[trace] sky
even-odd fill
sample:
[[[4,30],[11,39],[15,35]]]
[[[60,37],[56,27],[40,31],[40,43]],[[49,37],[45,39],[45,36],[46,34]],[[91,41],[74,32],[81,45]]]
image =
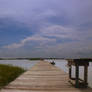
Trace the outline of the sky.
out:
[[[56,58],[54,57],[61,58],[88,58],[92,57],[92,0],[0,0],[0,57],[51,57]]]

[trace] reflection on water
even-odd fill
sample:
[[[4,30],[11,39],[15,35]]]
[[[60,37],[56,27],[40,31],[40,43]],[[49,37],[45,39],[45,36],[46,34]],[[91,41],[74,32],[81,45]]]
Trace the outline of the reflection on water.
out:
[[[30,69],[33,65],[37,63],[39,61],[35,61],[23,60],[0,60],[0,64],[11,64],[12,65],[21,67],[25,69]],[[55,62],[57,64],[55,65],[62,69],[67,73],[68,73],[68,67],[65,65],[67,65],[67,61],[65,60],[54,60]],[[91,68],[92,64],[91,62],[90,65],[88,69],[89,70],[88,73],[88,82],[90,86],[91,88],[92,86],[92,77],[91,79],[92,75],[92,66]],[[83,78],[84,75],[83,74],[84,70],[83,72],[83,67],[80,67],[80,78]],[[75,68],[73,65],[72,70],[73,70],[72,75],[73,77],[75,74],[74,75],[75,71],[74,73]],[[54,61],[52,60],[45,60],[50,62],[51,61]]]
[[[50,62],[53,61],[55,61],[56,65],[57,66],[62,69],[67,73],[68,73],[67,61],[65,60],[46,60]],[[90,87],[92,87],[92,63],[90,63],[90,65],[88,69],[88,82]],[[82,78],[83,80],[84,72],[84,68],[82,67],[80,67],[80,71],[79,75],[80,73],[80,78]],[[72,73],[73,78],[75,75],[75,67],[73,65],[72,70],[73,72]]]

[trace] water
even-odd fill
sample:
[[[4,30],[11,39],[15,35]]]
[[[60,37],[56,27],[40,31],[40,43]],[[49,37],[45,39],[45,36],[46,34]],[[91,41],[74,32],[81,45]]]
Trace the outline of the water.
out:
[[[17,66],[21,67],[25,69],[29,69],[39,61],[35,61],[25,60],[0,60],[0,64],[6,64],[10,65]]]
[[[23,60],[0,60],[0,64],[10,64],[14,66],[18,66],[24,68],[25,69],[29,69],[39,61],[40,60],[35,61]],[[65,65],[67,65],[67,61],[65,60],[55,60],[54,59],[55,62],[57,67],[61,68],[63,70],[67,73],[68,73],[68,67]],[[89,70],[88,73],[88,82],[90,87],[92,87],[92,63],[90,63],[90,65],[88,69]],[[80,67],[80,78],[84,79],[83,78],[83,67]],[[74,73],[76,72],[74,72],[75,68],[76,67],[72,67],[73,73],[72,71],[72,76],[76,76],[75,75]],[[52,60],[45,60],[51,62],[52,61],[54,61]]]
[[[65,60],[46,60],[50,62],[53,61],[55,61],[57,67],[58,67],[63,70],[67,73],[68,73],[67,61]],[[92,64],[91,62],[88,68],[88,82],[90,87],[92,88]],[[80,78],[82,78],[83,80],[84,72],[84,68],[82,67],[80,67],[80,73],[79,71]],[[75,67],[73,65],[72,70],[72,76],[75,77]]]

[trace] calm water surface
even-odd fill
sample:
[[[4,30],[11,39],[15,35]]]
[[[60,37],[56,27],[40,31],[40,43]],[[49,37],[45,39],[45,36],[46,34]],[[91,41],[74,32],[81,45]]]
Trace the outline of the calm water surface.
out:
[[[14,66],[18,66],[24,68],[25,69],[29,69],[38,62],[39,62],[39,60],[35,61],[23,60],[0,60],[0,64],[10,64]],[[61,68],[62,69],[67,73],[68,73],[68,67],[65,65],[67,65],[67,61],[65,60],[54,60],[55,61],[57,67]],[[89,86],[92,87],[92,63],[90,63],[90,65],[88,69],[89,70],[88,73],[88,78]],[[83,78],[83,67],[80,67],[80,78],[84,79]],[[72,67],[73,73],[72,71],[72,76],[76,75],[75,74],[74,69],[75,71],[75,67]],[[50,62],[51,61],[54,61],[52,60],[45,60]]]
[[[35,61],[25,60],[0,60],[0,64],[7,64],[15,66],[17,66],[21,67],[25,69],[29,69],[39,61]]]

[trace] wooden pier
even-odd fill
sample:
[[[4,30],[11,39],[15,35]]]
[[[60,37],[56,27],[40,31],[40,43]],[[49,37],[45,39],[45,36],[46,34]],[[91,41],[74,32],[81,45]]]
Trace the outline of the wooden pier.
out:
[[[90,88],[80,88],[82,89],[76,88],[69,83],[69,81],[68,74],[66,73],[62,70],[55,66],[50,64],[49,62],[45,61],[41,61],[39,62],[33,66],[30,70],[26,72],[19,77],[4,88],[0,91],[1,92],[92,92],[92,89]]]

